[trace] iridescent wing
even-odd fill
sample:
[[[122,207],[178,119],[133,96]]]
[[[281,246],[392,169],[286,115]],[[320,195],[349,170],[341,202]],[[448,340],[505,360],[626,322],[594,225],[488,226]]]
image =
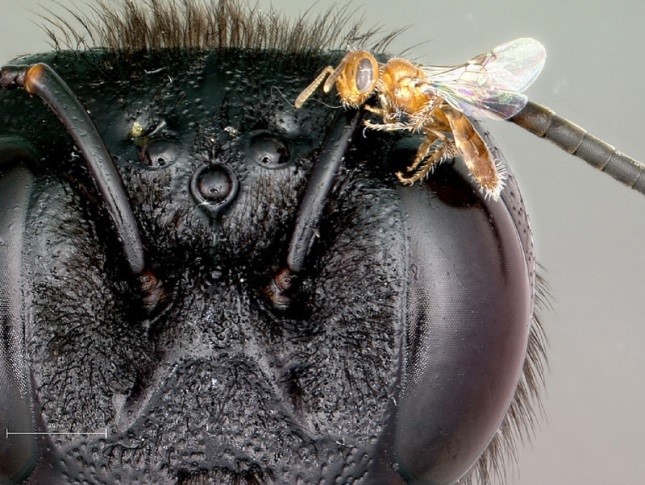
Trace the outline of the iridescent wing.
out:
[[[418,81],[418,88],[445,99],[452,107],[467,115],[477,119],[506,119],[512,117],[524,108],[529,99],[521,92],[527,89],[540,73],[545,63],[546,51],[540,42],[529,38],[521,38],[498,46],[488,53],[477,56],[462,65],[449,67],[422,66],[426,79]]]

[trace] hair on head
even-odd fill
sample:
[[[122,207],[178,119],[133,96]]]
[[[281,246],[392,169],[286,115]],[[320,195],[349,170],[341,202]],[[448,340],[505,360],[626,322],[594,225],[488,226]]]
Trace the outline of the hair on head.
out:
[[[378,25],[365,30],[361,27],[362,19],[347,3],[314,16],[311,9],[293,20],[272,8],[266,9],[242,1],[228,0],[119,0],[115,3],[104,0],[96,0],[90,4],[90,13],[83,13],[61,6],[74,20],[68,20],[62,15],[46,9],[47,14],[41,16],[45,22],[44,29],[57,50],[103,48],[118,52],[142,52],[166,49],[182,49],[205,50],[236,48],[280,51],[286,53],[313,53],[334,49],[346,50],[348,46],[358,45],[381,53],[400,29],[383,35]]]

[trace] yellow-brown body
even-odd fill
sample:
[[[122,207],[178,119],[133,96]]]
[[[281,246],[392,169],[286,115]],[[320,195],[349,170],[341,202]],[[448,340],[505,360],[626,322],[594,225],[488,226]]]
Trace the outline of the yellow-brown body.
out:
[[[427,75],[420,67],[405,59],[399,58],[390,59],[385,65],[380,65],[372,54],[366,51],[353,51],[348,53],[337,67],[327,66],[306,89],[301,92],[294,104],[298,109],[324,81],[323,89],[325,93],[335,86],[342,103],[353,108],[363,108],[379,116],[383,122],[377,123],[366,120],[364,125],[372,129],[386,131],[415,131],[423,133],[425,137],[406,173],[396,172],[397,178],[404,184],[408,185],[421,180],[442,161],[457,155],[461,155],[476,183],[487,196],[498,197],[502,187],[502,180],[492,157],[484,141],[477,132],[468,118],[427,87]],[[379,102],[377,107],[365,104],[375,93]]]
[[[429,93],[425,93],[418,88],[417,84],[417,80],[425,78],[422,70],[407,60],[399,58],[395,58],[388,61],[380,72],[378,86],[379,97],[381,101],[382,108],[391,113],[401,112],[410,115],[415,115],[423,111],[432,101],[435,96]]]

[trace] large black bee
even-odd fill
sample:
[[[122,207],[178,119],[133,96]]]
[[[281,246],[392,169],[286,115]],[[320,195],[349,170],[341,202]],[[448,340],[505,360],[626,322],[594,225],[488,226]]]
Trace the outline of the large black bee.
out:
[[[1,269],[4,344],[0,352],[4,393],[0,405],[0,427],[6,430],[0,451],[0,471],[4,480],[280,483],[334,481],[449,483],[498,473],[516,438],[530,430],[544,363],[544,338],[534,316],[539,298],[531,235],[519,190],[511,172],[498,202],[484,199],[458,164],[445,163],[421,184],[404,188],[393,175],[392,167],[404,167],[419,145],[415,134],[363,132],[360,126],[366,113],[310,103],[297,111],[291,103],[323,65],[338,64],[345,52],[326,49],[359,41],[378,54],[389,40],[348,28],[344,12],[296,22],[222,1],[205,10],[199,2],[138,4],[126,0],[122,13],[104,7],[101,20],[84,19],[85,30],[56,35],[61,48],[51,53],[13,60],[3,69],[0,105]],[[64,50],[63,39],[105,48],[71,52]],[[500,163],[506,163],[489,135],[474,124]]]

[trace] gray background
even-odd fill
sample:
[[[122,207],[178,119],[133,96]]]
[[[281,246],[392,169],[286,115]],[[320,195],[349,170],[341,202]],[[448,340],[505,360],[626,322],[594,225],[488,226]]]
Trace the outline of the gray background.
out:
[[[493,122],[486,124],[513,165],[532,218],[539,260],[546,268],[546,276],[552,290],[554,309],[543,315],[550,342],[550,366],[544,403],[544,414],[533,442],[519,448],[519,468],[509,475],[509,482],[522,484],[619,483],[645,483],[645,297],[645,199],[565,153],[509,123]],[[386,29],[411,25],[389,48],[393,55],[416,44],[408,57],[428,64],[454,64],[516,37],[533,36],[545,44],[548,54],[546,68],[528,92],[533,100],[546,105],[633,156],[645,158],[643,69],[645,64],[645,3],[634,1],[497,1],[493,3],[445,1],[377,1],[351,4],[364,10],[366,24],[380,23]],[[36,0],[0,0],[0,61],[5,62],[15,55],[49,49],[46,37],[33,22],[38,18],[28,10],[40,11]],[[274,0],[273,6],[293,16],[310,6],[299,0]],[[313,7],[316,12],[333,4],[328,0],[321,0]]]

